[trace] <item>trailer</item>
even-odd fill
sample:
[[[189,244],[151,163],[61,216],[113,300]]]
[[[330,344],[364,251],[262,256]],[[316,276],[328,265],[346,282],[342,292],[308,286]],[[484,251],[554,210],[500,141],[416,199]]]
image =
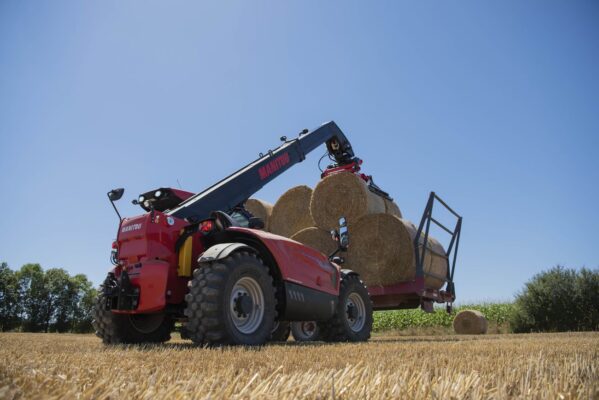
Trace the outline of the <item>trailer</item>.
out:
[[[447,313],[451,313],[456,296],[454,277],[462,225],[462,217],[434,192],[431,192],[421,219],[413,242],[416,264],[415,279],[390,285],[370,285],[366,282],[369,295],[374,311],[396,310],[421,308],[425,312],[430,313],[434,312],[434,304],[445,304]],[[317,321],[298,321],[290,323],[290,331],[296,341],[303,342],[309,342],[322,340],[321,334]],[[427,246],[423,245],[428,240],[431,224],[438,226],[442,231],[450,236],[449,243],[443,254],[439,254]],[[424,262],[427,252],[432,252],[439,256],[444,258],[447,263],[447,274],[443,277],[435,275],[425,271]],[[451,230],[432,215],[435,208],[442,207],[455,218],[455,223]],[[426,276],[431,276],[444,282],[443,286],[439,289],[428,287],[425,282]],[[282,335],[282,340],[287,340]]]

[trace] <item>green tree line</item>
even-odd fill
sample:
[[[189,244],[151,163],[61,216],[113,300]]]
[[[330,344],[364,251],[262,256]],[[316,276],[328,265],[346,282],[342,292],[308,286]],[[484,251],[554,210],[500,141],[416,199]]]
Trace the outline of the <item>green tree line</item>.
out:
[[[0,331],[9,331],[16,330],[30,332],[74,332],[81,333],[93,331],[91,313],[96,295],[96,291],[91,283],[83,273],[71,276],[63,268],[54,268],[45,270],[38,264],[27,264],[15,271],[11,270],[5,261],[0,266]]]

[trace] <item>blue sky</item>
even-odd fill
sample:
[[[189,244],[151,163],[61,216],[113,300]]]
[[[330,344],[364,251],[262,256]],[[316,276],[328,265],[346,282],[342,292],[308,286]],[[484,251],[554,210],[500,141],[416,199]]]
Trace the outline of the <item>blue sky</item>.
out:
[[[84,273],[99,284],[109,267],[110,246],[118,222],[104,194],[112,187],[127,188],[121,211],[129,216],[140,212],[128,201],[144,191],[165,185],[199,191],[278,143],[278,138],[334,119],[350,139],[368,174],[396,199],[408,220],[419,220],[429,192],[435,190],[465,217],[456,278],[459,301],[510,299],[533,274],[559,263],[578,268],[599,266],[598,206],[599,188],[599,3],[594,1],[330,2],[313,1],[161,2],[150,1],[52,2],[3,1],[0,5],[0,205],[0,258],[15,268],[26,262],[39,262],[45,267],[63,267],[73,273]],[[272,202],[289,187],[299,184],[315,185],[319,175],[316,164],[323,148],[256,195]]]

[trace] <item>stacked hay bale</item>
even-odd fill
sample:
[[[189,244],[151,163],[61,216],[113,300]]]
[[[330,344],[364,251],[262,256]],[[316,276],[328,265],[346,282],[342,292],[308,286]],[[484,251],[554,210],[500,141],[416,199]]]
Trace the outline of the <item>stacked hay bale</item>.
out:
[[[331,238],[330,230],[338,228],[339,217],[345,217],[348,223],[350,232],[350,245],[347,253],[343,255],[345,262],[344,266],[359,273],[367,285],[388,285],[413,280],[416,274],[416,260],[414,246],[417,229],[411,222],[402,218],[402,214],[397,204],[372,192],[365,181],[355,173],[341,172],[322,179],[313,190],[306,186],[294,187],[283,194],[273,207],[268,226],[271,232],[295,240],[320,251],[325,254],[331,254],[337,247],[337,243]],[[419,240],[419,247],[427,246],[423,263],[426,287],[438,289],[444,285],[447,272],[447,259],[442,245],[430,236],[425,244],[422,236]]]
[[[265,201],[257,199],[251,198],[245,202],[245,207],[252,215],[261,219],[264,221],[265,228],[264,229],[268,231],[270,229],[269,226],[270,218],[272,214],[273,205]]]
[[[454,319],[453,323],[454,331],[458,334],[485,334],[488,328],[488,324],[486,319],[484,315],[480,312],[476,310],[463,310],[458,313]]]
[[[330,232],[316,227],[309,227],[304,229],[303,229],[291,236],[292,239],[318,250],[323,253],[329,255],[337,249],[337,243],[333,240]]]
[[[350,231],[350,244],[346,259],[346,267],[359,273],[368,285],[386,285],[413,280],[416,275],[416,260],[414,248],[414,241],[418,229],[409,221],[397,217],[393,215],[377,213],[364,215],[349,227]],[[429,237],[423,265],[426,286],[437,289],[443,286],[445,277],[447,273],[447,265],[442,246],[435,240]],[[422,236],[419,241],[420,250],[424,245],[424,239]]]
[[[347,219],[350,231],[350,246],[345,258],[346,262],[345,267],[352,269],[359,273],[368,285],[388,285],[415,279],[416,263],[414,245],[417,229],[412,222],[402,219],[402,214],[396,203],[374,193],[368,188],[368,184],[356,174],[343,172],[329,176],[319,182],[313,192],[310,208],[313,219],[319,228],[329,230],[336,227],[341,216]],[[437,289],[443,286],[447,271],[447,264],[444,250],[441,244],[430,236],[426,244],[427,248],[423,264],[426,286]],[[419,241],[420,248],[425,245],[422,237]]]
[[[385,213],[387,208],[385,199],[369,190],[366,182],[355,174],[347,172],[341,172],[327,177],[320,181],[315,188],[310,203],[310,211],[316,225],[322,229],[329,230],[338,226],[338,221],[341,216],[345,217],[349,222],[356,221],[365,214]],[[401,216],[398,206],[397,208],[400,218]]]
[[[272,211],[269,228],[271,232],[282,236],[289,237],[306,228],[315,225],[310,212],[310,202],[312,194],[312,189],[307,186],[301,185],[290,189],[283,194],[275,204]]]

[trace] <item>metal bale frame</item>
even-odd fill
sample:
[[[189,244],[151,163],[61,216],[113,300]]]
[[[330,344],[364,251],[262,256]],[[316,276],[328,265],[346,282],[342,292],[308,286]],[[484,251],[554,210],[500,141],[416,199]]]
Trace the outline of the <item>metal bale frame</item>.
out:
[[[414,240],[414,246],[416,265],[416,275],[414,280],[385,286],[370,286],[369,291],[375,309],[380,310],[391,309],[414,308],[420,306],[427,312],[433,312],[433,302],[442,303],[448,303],[447,309],[451,312],[451,304],[456,298],[455,293],[454,276],[463,218],[444,202],[435,192],[431,192]],[[443,279],[444,278],[424,272],[424,261],[427,250],[435,252],[427,246],[431,222],[437,225],[451,236],[451,241],[444,255],[447,262],[447,275],[444,279],[446,283],[445,291],[425,287],[425,276],[428,275]],[[435,201],[439,203],[458,219],[452,231],[433,217],[433,212]],[[424,230],[424,240],[421,247],[420,238]]]
[[[416,260],[416,277],[423,277],[427,275],[423,267],[426,251],[429,250],[427,246],[431,222],[435,224],[446,232],[451,235],[451,240],[445,254],[447,264],[446,289],[439,291],[439,296],[428,297],[430,290],[425,290],[422,294],[422,298],[439,302],[450,302],[449,309],[451,308],[451,304],[455,299],[455,293],[454,276],[458,250],[461,233],[462,217],[458,214],[434,192],[431,192],[417,232],[414,241],[414,245]],[[439,203],[448,211],[456,217],[456,224],[452,231],[433,217],[433,212],[435,201]],[[420,250],[419,241],[424,228],[424,234],[422,250]]]

